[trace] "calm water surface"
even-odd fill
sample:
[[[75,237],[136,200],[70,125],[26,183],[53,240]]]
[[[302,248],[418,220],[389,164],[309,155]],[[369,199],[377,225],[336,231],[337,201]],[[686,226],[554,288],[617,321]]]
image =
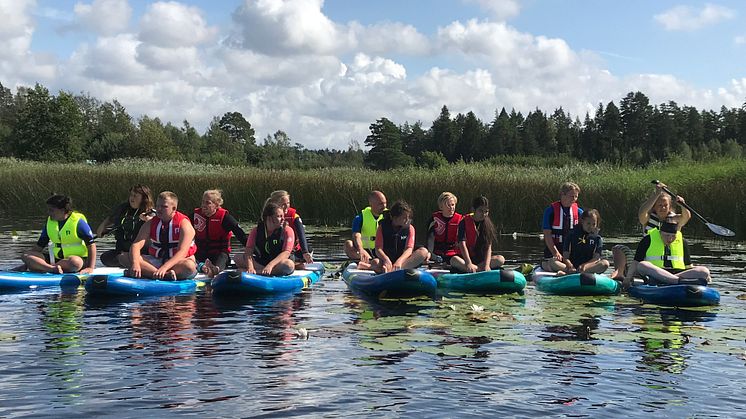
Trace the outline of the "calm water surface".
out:
[[[692,243],[695,262],[711,266],[722,298],[720,307],[682,310],[643,305],[628,297],[559,297],[542,295],[529,286],[524,296],[451,296],[441,299],[371,302],[352,296],[340,279],[326,278],[312,289],[295,295],[259,299],[221,300],[204,290],[192,296],[116,301],[91,300],[82,291],[71,295],[52,290],[0,295],[0,417],[81,415],[127,417],[187,415],[228,416],[373,416],[460,417],[472,415],[504,416],[659,417],[743,417],[746,372],[746,248],[740,243],[710,240]],[[0,265],[7,267],[18,262],[18,254],[36,240],[38,231],[21,231],[13,242],[9,226],[0,226]],[[541,253],[542,242],[536,237],[502,236],[499,249],[514,265]],[[318,259],[338,260],[343,232],[312,231],[310,237]],[[620,242],[634,243],[636,238],[607,239],[607,246]],[[99,248],[111,248],[112,242],[103,240]]]

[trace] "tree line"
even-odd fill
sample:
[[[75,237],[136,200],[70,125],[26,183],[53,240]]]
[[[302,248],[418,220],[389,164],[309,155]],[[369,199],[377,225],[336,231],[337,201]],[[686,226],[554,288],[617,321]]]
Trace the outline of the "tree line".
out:
[[[15,94],[0,83],[0,156],[44,161],[88,161],[105,162],[120,158],[141,158],[159,160],[175,160],[224,165],[245,165],[273,168],[304,168],[338,166],[365,167],[383,170],[412,164],[432,168],[458,161],[496,161],[513,156],[548,158],[558,156],[592,162],[604,161],[622,164],[639,165],[676,158],[698,160],[721,156],[742,157],[746,139],[746,103],[740,108],[721,108],[719,112],[680,105],[672,101],[653,106],[642,92],[630,92],[618,103],[599,104],[593,115],[587,113],[582,121],[559,108],[548,114],[538,108],[526,114],[503,108],[486,124],[472,112],[452,117],[446,105],[427,130],[420,121],[398,125],[384,117],[370,125],[370,133],[363,142],[370,148],[366,153],[353,138],[346,150],[309,150],[280,130],[258,142],[251,124],[238,112],[228,112],[212,121],[202,135],[185,119],[180,127],[145,115],[135,121],[118,101],[104,102],[85,94],[75,95],[61,90],[55,97],[43,86],[19,87]]]
[[[220,117],[214,117],[205,132],[201,134],[185,119],[180,127],[145,115],[135,121],[118,101],[104,102],[85,94],[75,95],[62,91],[55,96],[39,83],[32,88],[19,87],[14,94],[0,83],[0,156],[31,160],[65,162],[81,161],[106,162],[116,159],[133,158],[182,161],[236,166],[241,165],[274,168],[303,168],[341,166],[363,166],[364,153],[353,140],[347,150],[307,150],[281,130],[267,136],[259,143],[255,140],[255,130],[240,112],[228,112]]]
[[[451,162],[497,160],[504,156],[534,156],[543,158],[561,156],[591,162],[603,161],[631,165],[640,165],[677,158],[688,160],[699,160],[723,156],[741,158],[746,144],[746,103],[740,108],[721,108],[720,112],[679,105],[672,101],[654,106],[642,92],[630,92],[617,105],[612,101],[605,105],[599,104],[594,114],[587,113],[583,121],[559,108],[550,115],[536,108],[525,116],[520,112],[500,110],[489,123],[484,123],[472,112],[452,116],[445,105],[429,129],[424,129],[421,122],[397,126],[385,117],[370,125],[371,134],[364,141],[370,148],[365,160],[368,166],[379,169],[385,169],[413,164],[434,167]]]

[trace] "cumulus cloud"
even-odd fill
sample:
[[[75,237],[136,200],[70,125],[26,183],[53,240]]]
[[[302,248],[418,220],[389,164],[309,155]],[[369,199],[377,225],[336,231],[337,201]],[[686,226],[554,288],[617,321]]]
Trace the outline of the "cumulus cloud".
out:
[[[692,7],[682,5],[676,6],[662,13],[655,15],[654,19],[668,31],[692,31],[716,24],[722,21],[734,18],[736,14],[735,11],[726,7],[707,3],[700,9],[696,9]]]
[[[199,7],[187,6],[177,2],[158,2],[149,6],[140,23],[139,39],[143,42],[155,46],[165,48],[179,48],[199,45],[212,40],[217,33],[217,29],[208,26]]]
[[[352,33],[342,26],[335,23],[322,13],[323,0],[245,0],[243,5],[234,12],[233,18],[239,29],[239,34],[233,39],[243,47],[266,54],[280,55],[298,53],[332,54],[346,48],[354,42]]]
[[[497,20],[502,21],[507,20],[518,15],[520,12],[520,4],[519,0],[463,0],[468,3],[475,3],[492,14]]]
[[[32,0],[0,0],[0,26],[0,44],[2,48],[0,55],[0,75],[5,86],[10,86],[26,83],[30,84],[37,81],[51,80],[55,77],[57,61],[56,57],[50,54],[43,54],[35,53],[30,50],[33,33],[35,28],[31,13],[37,3]]]
[[[371,54],[378,54],[399,53],[411,55],[425,55],[431,52],[429,39],[418,31],[414,26],[405,24],[398,22],[387,22],[365,26],[361,25],[356,22],[351,22],[350,27],[354,36],[355,46],[361,51]]]
[[[127,29],[132,12],[132,9],[126,0],[95,0],[91,3],[76,3],[74,7],[75,18],[79,25],[85,28],[106,36],[118,34]]]

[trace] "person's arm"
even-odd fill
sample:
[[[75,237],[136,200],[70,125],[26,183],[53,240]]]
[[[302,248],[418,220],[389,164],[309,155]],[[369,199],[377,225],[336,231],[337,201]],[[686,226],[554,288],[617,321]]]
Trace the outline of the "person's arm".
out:
[[[653,191],[648,198],[640,207],[638,211],[638,219],[643,228],[647,223],[649,219],[649,214],[659,196],[663,193],[663,188],[667,186],[662,183],[658,183]]]
[[[435,221],[433,217],[431,217],[428,226],[427,238],[426,243],[426,247],[428,251],[431,255],[434,255],[435,237],[435,233],[434,229],[435,225]]]
[[[382,228],[379,226],[376,233],[376,242],[375,246],[376,254],[379,259],[380,263],[383,268],[384,272],[388,272],[392,270],[393,266],[391,260],[385,252],[383,248],[383,242]]]
[[[556,260],[561,261],[563,260],[562,254],[559,249],[555,246],[552,234],[551,225],[552,220],[553,216],[553,208],[551,205],[545,210],[542,223],[542,233],[543,231],[545,245]]]
[[[108,215],[100,224],[97,229],[96,234],[99,237],[103,237],[106,233],[107,235],[107,231],[113,224],[110,217]]]
[[[254,266],[253,253],[255,248],[257,229],[255,226],[251,231],[245,243],[245,254],[244,252],[245,260],[245,264],[247,273],[254,274],[257,272]]]
[[[312,255],[308,246],[307,239],[305,233],[305,227],[300,217],[296,217],[294,221],[295,225],[294,232],[297,231],[298,233],[298,239],[305,263],[313,263]]]
[[[358,251],[360,258],[360,262],[369,263],[371,256],[364,247],[362,241],[362,230],[363,218],[361,214],[357,214],[354,218],[352,222],[352,240],[354,248]]]
[[[276,265],[285,260],[289,259],[293,249],[295,241],[295,234],[292,227],[286,225],[283,230],[284,239],[284,243],[283,250],[273,259],[266,265],[262,271],[262,275],[271,275],[272,271]]]
[[[183,219],[180,224],[181,233],[177,250],[154,274],[154,278],[161,279],[179,262],[185,259],[189,253],[189,249],[195,237],[195,231],[191,223],[188,219]]]
[[[142,259],[141,252],[145,245],[149,237],[152,220],[145,223],[140,229],[130,248],[129,254],[131,275],[135,278],[140,278],[142,273],[141,268]]]
[[[485,251],[484,260],[481,265],[482,265],[481,268],[485,271],[489,271],[491,270],[490,263],[491,265],[492,249],[492,244],[488,244],[488,245]]]
[[[240,226],[235,218],[231,214],[227,214],[223,219],[222,226],[224,231],[231,231],[236,239],[240,244],[245,245],[247,240],[247,236],[244,230]]]
[[[691,217],[691,213],[686,207],[680,204],[685,203],[684,198],[678,195],[676,201],[681,208],[681,213],[678,217],[677,221],[679,225],[680,230],[684,225],[690,221]]]
[[[401,269],[406,260],[412,255],[414,246],[415,236],[415,231],[413,226],[409,224],[409,233],[407,242],[405,246],[405,249],[402,254],[396,261],[392,266],[395,271]]]
[[[95,269],[97,253],[97,250],[93,233],[89,224],[81,218],[76,227],[78,237],[80,237],[86,245],[88,253],[87,262],[88,266],[85,267],[79,272],[84,274],[91,273]]]

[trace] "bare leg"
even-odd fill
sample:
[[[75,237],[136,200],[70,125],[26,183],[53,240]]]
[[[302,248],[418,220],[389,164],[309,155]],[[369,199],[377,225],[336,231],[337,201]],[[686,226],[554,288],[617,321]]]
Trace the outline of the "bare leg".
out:
[[[57,261],[57,267],[62,271],[59,273],[71,273],[78,272],[82,269],[83,263],[83,259],[77,256],[71,256],[71,257]]]
[[[687,279],[699,279],[704,278],[709,283],[711,280],[710,273],[709,269],[703,266],[694,266],[694,267],[685,271],[676,274],[677,277]]]
[[[414,250],[412,254],[406,259],[402,265],[402,269],[412,269],[417,268],[423,263],[429,259],[430,255],[429,251],[425,247],[421,247],[415,250]]]
[[[493,269],[497,269],[504,265],[505,261],[505,260],[504,256],[500,255],[493,255],[490,260],[490,268]]]
[[[32,251],[23,254],[21,258],[28,270],[34,272],[53,272],[57,271],[57,265],[48,263],[40,252]]]
[[[466,263],[465,261],[462,257],[458,256],[453,256],[450,261],[450,263],[451,267],[459,271],[460,272],[466,272]]]
[[[642,276],[648,276],[662,282],[669,284],[674,284],[678,283],[679,277],[669,272],[664,269],[658,267],[649,262],[645,261],[640,261],[637,267],[637,272]]]
[[[360,256],[359,252],[356,248],[352,240],[346,240],[344,243],[344,250],[345,254],[349,259],[354,260],[359,260]]]
[[[172,270],[175,275],[175,279],[185,279],[190,278],[194,276],[196,272],[196,261],[192,258],[180,260],[176,265],[173,266]],[[144,270],[144,263],[143,265],[143,272]]]
[[[557,260],[553,258],[551,259],[547,258],[542,261],[541,266],[543,270],[550,272],[558,272],[562,271],[563,272],[567,270],[567,265],[564,263]]]
[[[581,266],[579,270],[581,272],[597,274],[601,274],[605,272],[610,266],[607,260],[602,258],[592,263],[587,263]]]

